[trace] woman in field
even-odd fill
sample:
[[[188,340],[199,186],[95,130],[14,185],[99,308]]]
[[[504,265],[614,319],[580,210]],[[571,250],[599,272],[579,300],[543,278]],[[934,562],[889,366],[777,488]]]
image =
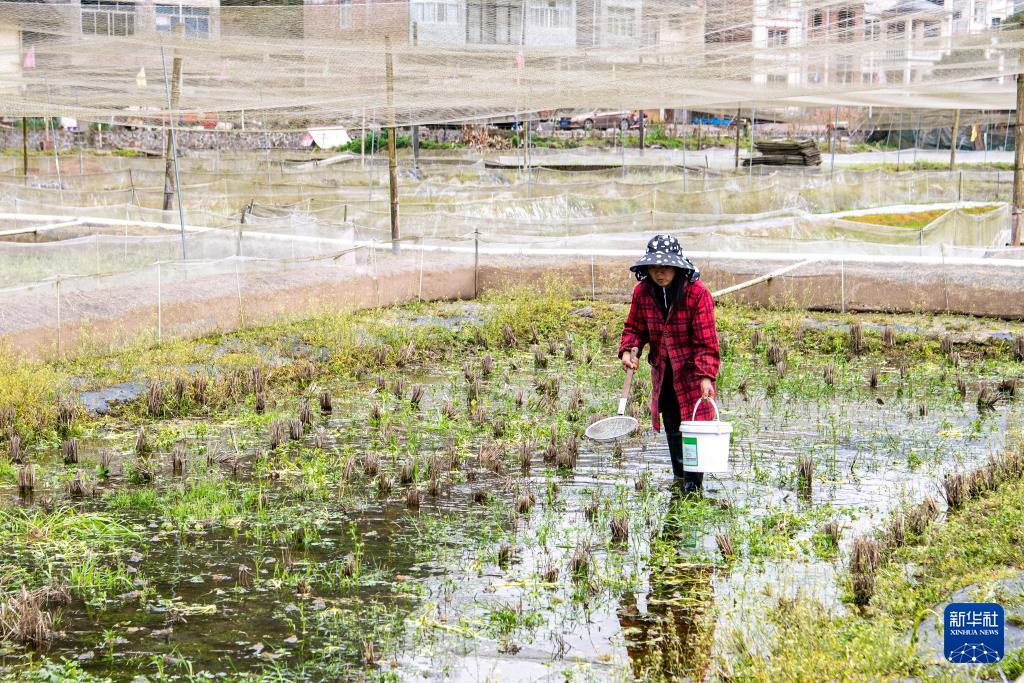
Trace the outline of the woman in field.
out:
[[[685,494],[702,491],[703,473],[684,472],[682,437],[680,433],[680,421],[690,419],[698,399],[715,397],[715,380],[721,365],[712,294],[700,280],[699,270],[681,252],[679,241],[671,235],[657,235],[648,242],[646,253],[630,269],[639,281],[635,288],[618,351],[624,369],[630,367],[637,368],[639,359],[631,357],[630,348],[649,346],[648,360],[651,365],[652,383],[651,410],[654,430],[660,431],[659,413],[663,420],[675,479],[681,482]],[[700,401],[696,419],[713,419],[713,411],[709,402]]]

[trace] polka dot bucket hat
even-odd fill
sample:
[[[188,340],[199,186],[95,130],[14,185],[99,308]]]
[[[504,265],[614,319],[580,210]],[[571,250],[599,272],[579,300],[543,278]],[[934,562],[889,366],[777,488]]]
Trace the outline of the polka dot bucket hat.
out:
[[[692,262],[682,255],[680,243],[673,235],[660,234],[655,236],[647,243],[647,252],[630,269],[640,281],[647,276],[647,267],[652,266],[670,266],[680,269],[689,282],[694,282],[700,278],[700,272]]]

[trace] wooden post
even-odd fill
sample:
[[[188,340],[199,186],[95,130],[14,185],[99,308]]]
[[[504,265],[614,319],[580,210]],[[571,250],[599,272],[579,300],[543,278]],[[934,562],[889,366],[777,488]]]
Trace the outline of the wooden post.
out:
[[[958,138],[958,132],[960,117],[960,110],[956,109],[954,113],[953,127],[951,133],[951,144],[949,168],[952,172],[955,168]]]
[[[28,169],[28,136],[27,117],[22,116],[22,151],[23,171],[23,175],[27,183]]]
[[[1019,73],[1017,77],[1015,122],[1015,151],[1013,189],[1013,203],[1010,246],[1016,246],[1020,245],[1021,229],[1022,196],[1024,196],[1024,133],[1024,119],[1022,115],[1024,111],[1024,80]],[[1018,60],[1024,63],[1024,50],[1020,50]]]
[[[643,109],[639,109],[639,144],[640,154],[642,155],[645,148],[645,113]]]
[[[741,122],[741,109],[738,109],[733,123],[735,127],[734,161],[734,168],[738,171],[740,158],[740,144]]]
[[[28,117],[22,117],[22,173],[25,177],[27,183],[29,180],[29,121]]]
[[[168,184],[172,184],[177,197],[178,213],[180,230],[182,254],[182,261],[187,259],[184,209],[182,199],[175,131],[176,125],[177,99],[180,95],[181,67],[181,57],[175,56],[173,60],[173,85],[169,83],[163,45],[160,48],[161,64],[167,101],[169,122],[168,133],[168,142],[169,152],[165,167],[165,186],[164,211],[169,210],[169,199],[167,193]],[[183,24],[178,24],[177,29],[179,36],[183,33]]]
[[[392,251],[395,255],[400,252],[399,211],[397,167],[397,154],[396,139],[397,131],[395,123],[393,62],[390,37],[385,35],[387,100],[389,121],[388,142],[388,156],[390,200],[390,208]]]
[[[414,170],[418,168],[419,146],[419,126],[414,124],[411,128],[411,139],[413,163]]]
[[[411,139],[413,162],[413,169],[418,170],[419,144],[419,125],[413,125],[411,132]],[[418,47],[418,23],[414,21],[412,25],[412,41],[413,47]]]
[[[163,211],[170,211],[176,187],[175,180],[173,159],[175,152],[173,146],[173,134],[172,129],[179,104],[182,61],[182,57],[174,56],[172,64],[172,72],[170,86],[170,110],[168,114],[168,126],[165,132],[165,176],[163,206]]]

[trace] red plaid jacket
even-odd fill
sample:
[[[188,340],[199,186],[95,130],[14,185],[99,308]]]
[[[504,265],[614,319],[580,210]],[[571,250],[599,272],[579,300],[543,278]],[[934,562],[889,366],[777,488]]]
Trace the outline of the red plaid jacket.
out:
[[[700,280],[687,285],[682,308],[670,310],[667,322],[656,303],[649,287],[645,282],[638,283],[634,290],[631,307],[626,320],[619,348],[619,356],[632,347],[637,346],[642,354],[645,345],[650,345],[648,359],[651,365],[652,383],[651,411],[653,429],[660,431],[659,399],[666,359],[672,364],[674,388],[679,402],[682,420],[687,421],[691,419],[693,408],[701,395],[700,377],[716,378],[720,367],[719,345],[714,314],[714,302],[710,292]],[[701,402],[697,415],[698,420],[714,419],[713,410],[708,402]]]

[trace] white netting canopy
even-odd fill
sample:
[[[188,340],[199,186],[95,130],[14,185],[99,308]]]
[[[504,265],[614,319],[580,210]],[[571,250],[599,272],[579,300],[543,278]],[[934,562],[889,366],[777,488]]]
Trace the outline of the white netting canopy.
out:
[[[1020,71],[1024,39],[1007,0],[882,0],[878,3],[775,0],[413,0],[386,3],[372,0],[332,0],[282,6],[237,6],[229,1],[191,0],[190,4],[145,1],[73,0],[69,2],[0,2],[0,116],[59,114],[95,121],[139,118],[159,124],[168,107],[164,76],[175,55],[182,58],[181,112],[241,125],[292,130],[315,122],[388,124],[432,123],[569,108],[675,108],[731,111],[739,107],[788,110],[836,106],[877,108],[879,117],[896,110],[1012,109],[1015,74]],[[387,54],[393,60],[393,95],[388,95]]]

